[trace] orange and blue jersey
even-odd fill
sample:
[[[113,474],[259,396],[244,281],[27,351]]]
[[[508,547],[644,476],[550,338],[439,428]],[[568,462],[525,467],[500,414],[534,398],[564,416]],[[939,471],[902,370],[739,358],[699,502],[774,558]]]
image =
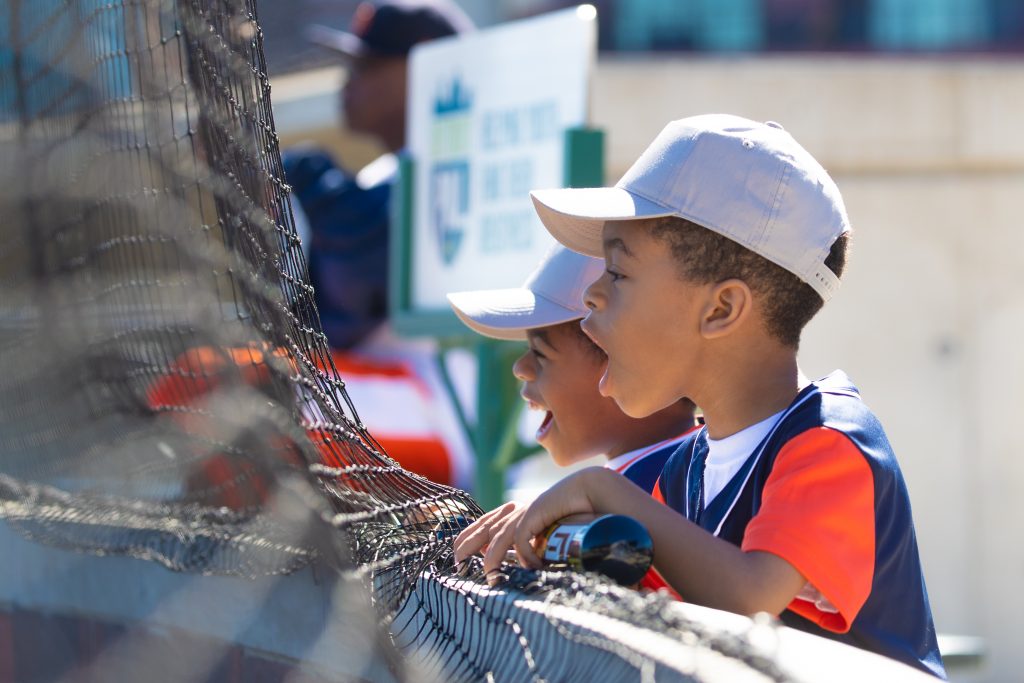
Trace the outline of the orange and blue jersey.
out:
[[[703,497],[703,469],[708,450],[706,429],[689,436],[667,463],[653,495],[707,531],[748,551],[766,551],[785,559],[804,576],[809,584],[779,617],[787,625],[882,654],[938,676],[945,677],[918,552],[908,492],[894,454],[878,420],[863,403],[856,388],[842,372],[836,372],[804,389],[728,484],[705,507]]]

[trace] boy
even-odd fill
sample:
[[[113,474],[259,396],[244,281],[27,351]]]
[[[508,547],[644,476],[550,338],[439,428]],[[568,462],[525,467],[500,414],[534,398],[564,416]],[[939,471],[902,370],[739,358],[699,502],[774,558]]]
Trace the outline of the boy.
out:
[[[555,520],[577,512],[627,513],[649,528],[656,547],[655,568],[688,601],[740,613],[771,612],[786,624],[877,652],[944,677],[919,559],[906,487],[882,428],[842,372],[811,383],[798,370],[796,355],[801,329],[838,288],[850,227],[839,191],[824,169],[776,123],[761,124],[734,116],[708,115],[671,122],[614,188],[533,192],[534,203],[546,227],[565,245],[585,253],[606,255],[607,272],[584,295],[590,312],[582,328],[610,357],[599,388],[628,414],[641,417],[685,394],[704,409],[705,427],[685,440],[667,463],[654,492],[665,504],[635,493],[598,470],[582,470],[545,492],[529,508],[507,505],[485,515],[456,539],[457,561],[486,546],[484,569],[495,570],[508,547],[516,546],[522,564],[540,565],[530,541]]]
[[[473,330],[490,338],[528,341],[529,348],[513,365],[513,374],[523,382],[522,396],[531,409],[546,411],[536,435],[537,442],[550,454],[555,463],[563,467],[600,454],[608,457],[607,467],[623,475],[649,494],[670,454],[675,450],[685,433],[695,429],[694,404],[685,398],[674,402],[666,408],[642,419],[631,418],[620,410],[613,399],[599,395],[598,382],[605,366],[605,355],[580,329],[579,322],[587,312],[582,292],[604,272],[604,262],[555,245],[521,288],[454,293],[448,295],[449,302],[460,319]]]

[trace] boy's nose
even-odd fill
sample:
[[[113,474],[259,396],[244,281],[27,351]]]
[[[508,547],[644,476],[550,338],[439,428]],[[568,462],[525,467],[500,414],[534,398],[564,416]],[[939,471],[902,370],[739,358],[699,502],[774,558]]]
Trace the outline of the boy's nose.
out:
[[[605,273],[602,276],[588,286],[583,294],[583,301],[586,307],[592,310],[596,309],[601,295],[600,290],[601,284],[605,277]]]
[[[532,352],[528,349],[514,363],[512,369],[514,376],[521,381],[531,381],[535,376],[532,360]]]

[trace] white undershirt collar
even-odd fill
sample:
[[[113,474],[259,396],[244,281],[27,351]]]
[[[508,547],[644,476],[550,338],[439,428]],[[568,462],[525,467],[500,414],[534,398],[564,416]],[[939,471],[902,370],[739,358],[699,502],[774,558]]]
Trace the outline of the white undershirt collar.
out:
[[[704,502],[705,508],[720,493],[742,466],[758,445],[770,431],[785,411],[781,411],[734,434],[719,440],[707,438],[708,452],[704,472]]]

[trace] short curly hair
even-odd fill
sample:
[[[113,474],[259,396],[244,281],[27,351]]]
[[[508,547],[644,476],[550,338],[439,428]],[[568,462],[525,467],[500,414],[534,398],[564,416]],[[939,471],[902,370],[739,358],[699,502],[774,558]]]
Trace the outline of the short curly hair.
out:
[[[700,225],[676,216],[650,219],[646,224],[651,235],[669,246],[673,256],[680,267],[680,275],[684,281],[703,284],[735,278],[743,280],[758,297],[764,313],[763,318],[768,333],[786,346],[798,349],[801,331],[825,303],[814,289],[794,274],[734,241]],[[841,277],[846,265],[849,246],[849,233],[843,233],[834,242],[824,263],[837,277]]]

